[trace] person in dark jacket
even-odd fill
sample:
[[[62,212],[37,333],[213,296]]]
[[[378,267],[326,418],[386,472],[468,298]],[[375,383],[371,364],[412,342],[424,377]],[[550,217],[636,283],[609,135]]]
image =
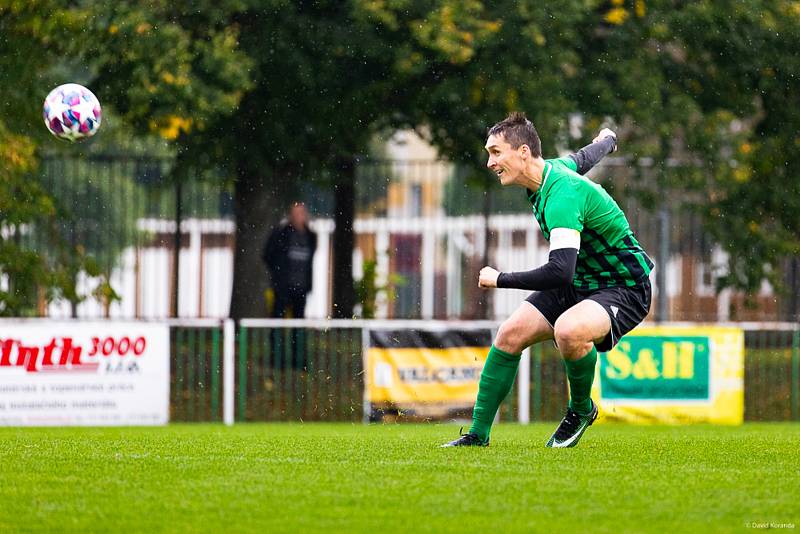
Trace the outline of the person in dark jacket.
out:
[[[303,203],[295,202],[291,206],[285,220],[281,221],[280,225],[271,232],[263,250],[262,258],[270,274],[271,284],[275,299],[271,314],[272,317],[281,318],[288,316],[295,318],[304,318],[307,293],[312,289],[312,263],[317,244],[317,236],[308,227],[308,213]]]

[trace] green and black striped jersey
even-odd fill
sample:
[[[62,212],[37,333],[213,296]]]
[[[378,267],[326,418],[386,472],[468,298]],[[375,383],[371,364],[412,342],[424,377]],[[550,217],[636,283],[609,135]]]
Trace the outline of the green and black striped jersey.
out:
[[[543,172],[543,182],[536,194],[528,189],[528,198],[532,205],[534,215],[545,237],[549,242],[551,229],[564,228],[577,230],[580,234],[581,241],[573,283],[577,290],[591,290],[608,287],[632,286],[647,277],[655,266],[636,239],[623,212],[619,206],[601,186],[576,173],[576,163],[571,157],[546,160]]]

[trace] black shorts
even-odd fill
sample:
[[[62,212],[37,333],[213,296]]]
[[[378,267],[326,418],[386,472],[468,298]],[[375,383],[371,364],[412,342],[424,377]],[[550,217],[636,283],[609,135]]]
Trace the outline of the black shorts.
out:
[[[532,293],[526,300],[540,311],[552,328],[557,319],[567,310],[581,301],[588,299],[599,303],[607,312],[611,321],[611,331],[601,342],[596,345],[598,351],[605,352],[609,350],[627,333],[644,320],[650,310],[651,300],[651,285],[649,279],[645,278],[634,286],[630,287],[623,286],[592,290],[578,290],[571,284],[565,287]]]

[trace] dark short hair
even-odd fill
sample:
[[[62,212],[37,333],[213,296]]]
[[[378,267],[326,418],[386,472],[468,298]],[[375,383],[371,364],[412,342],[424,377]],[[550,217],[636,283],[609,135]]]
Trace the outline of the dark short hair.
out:
[[[512,112],[507,118],[488,129],[487,137],[493,135],[503,135],[504,138],[515,150],[524,144],[528,145],[533,156],[537,157],[541,157],[541,142],[537,132],[533,124],[526,117],[524,113],[520,112]]]

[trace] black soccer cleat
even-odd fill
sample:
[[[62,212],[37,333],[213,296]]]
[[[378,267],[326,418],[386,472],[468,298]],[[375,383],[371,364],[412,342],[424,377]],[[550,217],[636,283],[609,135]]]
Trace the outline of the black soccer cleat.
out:
[[[547,447],[556,448],[575,447],[585,431],[596,419],[598,415],[598,409],[596,404],[592,400],[592,408],[589,414],[585,415],[581,415],[569,408],[557,429],[546,444]]]
[[[441,446],[442,448],[449,447],[478,446],[486,447],[489,446],[489,440],[482,441],[477,434],[471,433],[463,434],[463,426],[459,433],[460,437],[455,440],[442,445]]]

